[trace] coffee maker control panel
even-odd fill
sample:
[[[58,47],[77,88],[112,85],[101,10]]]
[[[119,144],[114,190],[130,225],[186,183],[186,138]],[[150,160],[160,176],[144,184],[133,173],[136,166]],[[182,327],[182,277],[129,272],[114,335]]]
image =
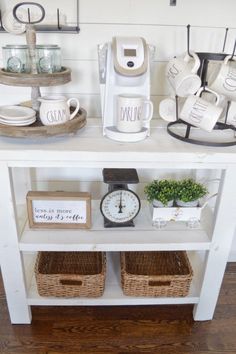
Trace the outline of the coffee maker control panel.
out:
[[[136,76],[141,75],[145,73],[147,69],[148,57],[148,50],[147,45],[144,39],[140,37],[114,37],[112,43],[113,54],[114,58],[113,58],[115,70],[118,74],[125,76]]]

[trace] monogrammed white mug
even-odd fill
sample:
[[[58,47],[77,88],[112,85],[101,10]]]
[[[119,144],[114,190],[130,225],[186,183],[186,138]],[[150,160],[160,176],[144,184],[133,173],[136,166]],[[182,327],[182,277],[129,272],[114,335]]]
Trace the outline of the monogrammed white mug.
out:
[[[67,98],[63,96],[51,95],[53,96],[48,96],[37,98],[41,102],[39,114],[40,115],[40,119],[43,125],[56,125],[65,123],[75,117],[79,110],[80,106],[79,100],[77,98],[73,98],[67,99]],[[70,111],[70,108],[72,101],[76,102],[76,106],[75,109],[71,115]]]
[[[136,133],[141,131],[144,125],[144,122],[150,121],[153,115],[153,103],[149,100],[147,100],[144,96],[136,95],[130,95],[122,94],[117,96],[117,128],[120,132],[129,133]]]
[[[185,97],[191,94],[195,94],[201,86],[201,81],[200,77],[196,74],[200,66],[200,60],[198,56],[195,52],[191,51],[191,56],[187,53],[182,57],[174,58],[167,64],[166,71],[166,76],[171,86],[174,90],[175,94],[181,97]]]
[[[216,77],[212,83],[210,83],[210,88],[215,91],[224,95],[228,98],[234,100],[236,100],[236,57],[232,57],[234,58],[230,62],[231,56],[227,56],[224,60]]]
[[[196,95],[192,95],[188,96],[180,112],[180,118],[186,122],[192,125],[200,128],[206,131],[211,132],[213,129],[222,112],[223,108],[219,106],[220,100],[220,96],[215,92],[208,88],[200,88]],[[216,102],[212,103],[200,97],[200,96],[203,91],[211,92],[216,98]]]

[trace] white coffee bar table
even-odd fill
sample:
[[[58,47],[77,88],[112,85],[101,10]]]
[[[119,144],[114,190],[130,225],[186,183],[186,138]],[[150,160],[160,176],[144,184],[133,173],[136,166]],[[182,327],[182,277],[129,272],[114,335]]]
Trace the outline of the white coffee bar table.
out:
[[[213,317],[235,229],[236,219],[236,147],[214,148],[188,144],[174,139],[167,134],[164,123],[152,122],[151,136],[145,140],[137,143],[123,143],[114,141],[102,136],[101,119],[89,119],[86,127],[73,136],[28,139],[0,137],[0,253],[1,267],[8,307],[12,324],[31,323],[31,306],[49,305],[53,306],[128,305],[194,304],[193,316],[195,320],[209,320]],[[81,172],[85,169],[101,169],[106,168],[136,168],[139,172],[147,169],[155,171],[163,169],[209,171],[220,173],[220,185],[214,210],[209,209],[208,214],[197,229],[189,229],[185,224],[173,223],[162,229],[156,229],[152,224],[148,206],[143,201],[141,211],[137,218],[135,228],[104,229],[102,216],[99,210],[99,201],[93,201],[92,226],[91,230],[33,230],[28,227],[26,204],[18,205],[16,196],[19,191],[25,195],[32,189],[30,175],[35,168],[52,169],[77,169]],[[108,256],[108,271],[104,295],[99,298],[64,298],[40,297],[37,290],[34,274],[34,263],[37,251],[106,251]],[[123,295],[120,284],[119,273],[119,251],[152,251],[155,250],[187,250],[194,273],[189,295],[185,297],[151,297],[131,297]],[[12,178],[23,170],[26,178]]]

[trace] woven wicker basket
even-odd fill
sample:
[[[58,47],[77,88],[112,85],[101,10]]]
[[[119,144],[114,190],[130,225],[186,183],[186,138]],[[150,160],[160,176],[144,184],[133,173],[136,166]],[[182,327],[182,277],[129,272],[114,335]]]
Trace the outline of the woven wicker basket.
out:
[[[122,287],[124,294],[129,296],[172,297],[182,297],[188,294],[191,281],[193,276],[193,272],[189,261],[186,252],[180,251],[173,251],[169,252],[125,252],[121,253],[121,275]]]
[[[71,297],[98,297],[103,294],[105,283],[106,262],[105,253],[97,252],[39,252],[35,266],[35,273],[38,291],[40,296]]]

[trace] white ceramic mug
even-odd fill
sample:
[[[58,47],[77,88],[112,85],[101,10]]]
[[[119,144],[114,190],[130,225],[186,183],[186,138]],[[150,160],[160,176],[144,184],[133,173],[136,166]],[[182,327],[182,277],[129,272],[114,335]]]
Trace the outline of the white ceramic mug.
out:
[[[234,58],[230,62],[231,56],[227,56],[224,60],[216,77],[213,81],[213,82],[209,84],[210,88],[215,91],[224,95],[228,98],[234,100],[236,100],[236,65],[235,60],[236,62],[236,57],[232,57]]]
[[[192,125],[200,128],[206,131],[211,132],[213,129],[222,112],[223,108],[219,106],[220,100],[220,96],[215,92],[208,88],[200,88],[196,95],[190,95],[186,100],[180,112],[180,118],[186,122]],[[211,93],[215,96],[216,100],[214,104],[200,97],[201,94],[204,90]]]
[[[122,94],[117,96],[117,128],[120,132],[129,133],[136,133],[141,131],[144,125],[144,123],[148,122],[152,119],[153,113],[153,103],[147,99],[143,96],[137,95],[130,95]]]
[[[174,58],[167,64],[166,71],[166,76],[171,86],[174,90],[175,94],[181,97],[185,97],[191,94],[195,94],[201,86],[201,81],[200,77],[196,74],[200,66],[200,60],[198,56],[195,52],[191,51],[191,56],[187,53],[182,57]]]
[[[170,122],[177,121],[175,120],[179,118],[176,116],[176,98],[174,97],[168,97],[160,102],[159,107],[159,113],[160,117],[166,121]],[[180,111],[183,104],[182,99],[178,98],[178,117],[179,115]]]
[[[60,96],[52,95],[53,96],[48,96],[37,98],[41,102],[39,114],[40,115],[40,119],[43,125],[56,125],[65,123],[75,117],[79,110],[80,106],[79,100],[76,98],[72,98],[68,99],[64,96]],[[70,108],[72,101],[76,102],[76,105],[75,109],[71,115],[70,111]]]

